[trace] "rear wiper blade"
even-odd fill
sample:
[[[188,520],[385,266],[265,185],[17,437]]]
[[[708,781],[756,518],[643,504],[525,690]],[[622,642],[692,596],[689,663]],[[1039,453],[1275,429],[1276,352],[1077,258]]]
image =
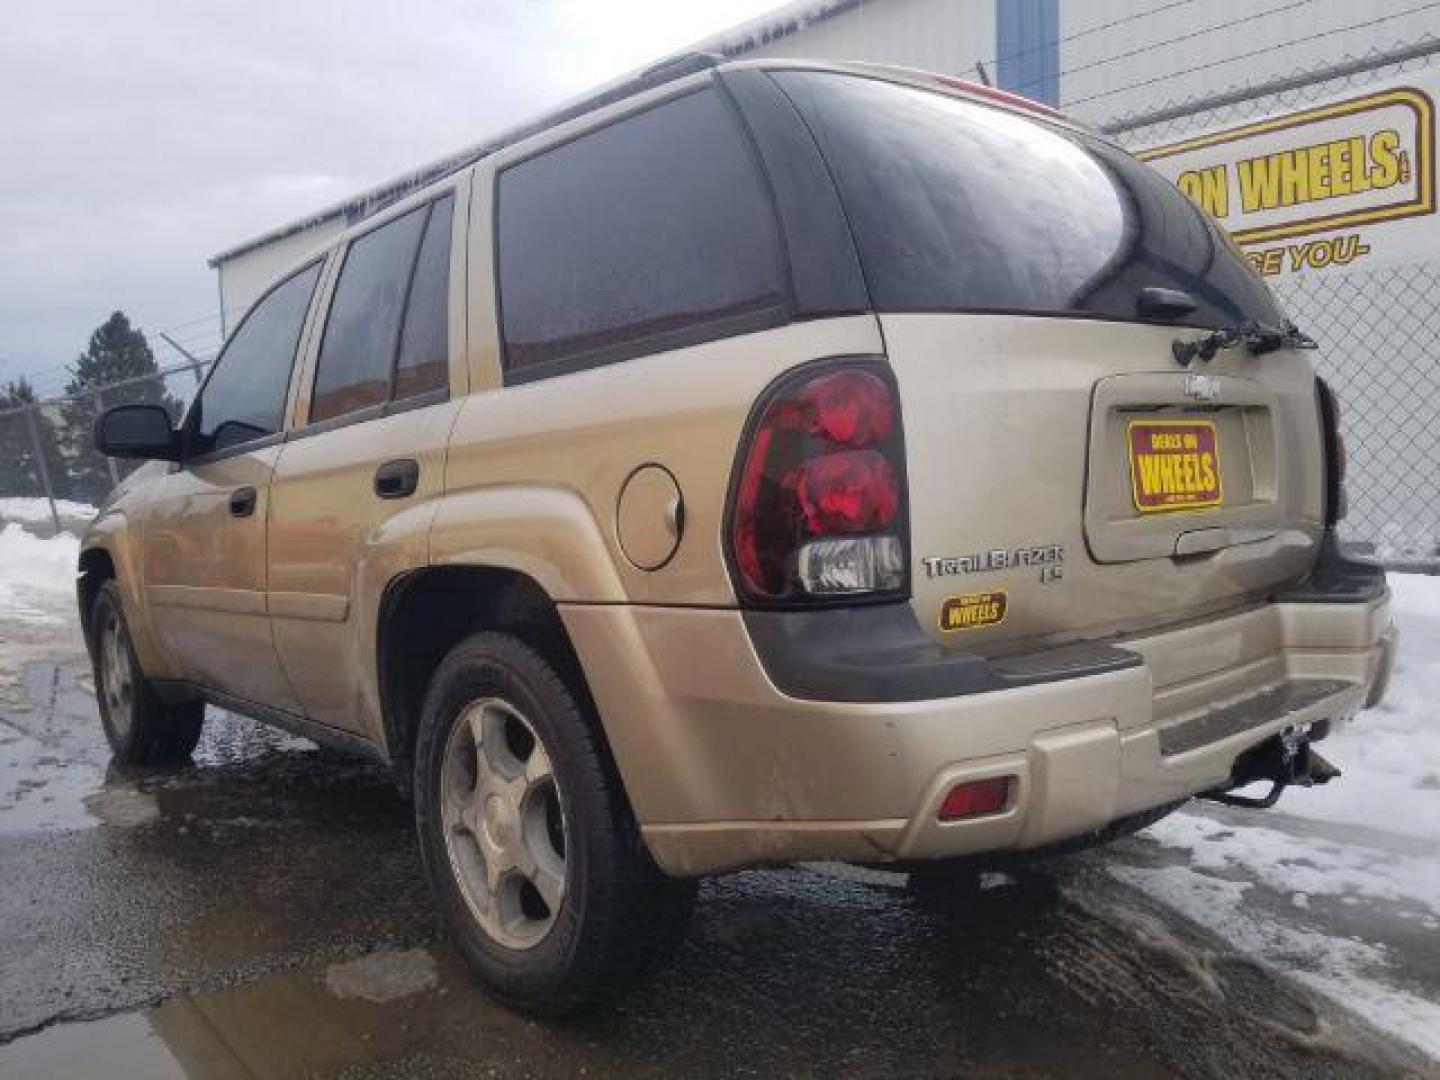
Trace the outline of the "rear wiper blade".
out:
[[[1318,344],[1289,320],[1281,328],[1255,321],[1249,321],[1238,326],[1221,328],[1189,342],[1177,339],[1172,342],[1172,353],[1177,363],[1186,368],[1194,361],[1209,362],[1220,350],[1245,345],[1252,355],[1261,355],[1281,348],[1316,349]]]

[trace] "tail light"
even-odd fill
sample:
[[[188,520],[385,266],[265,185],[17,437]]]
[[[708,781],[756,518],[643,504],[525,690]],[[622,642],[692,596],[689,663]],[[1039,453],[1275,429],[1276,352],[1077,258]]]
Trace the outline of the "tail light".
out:
[[[1345,483],[1348,456],[1340,424],[1341,419],[1339,401],[1325,380],[1317,377],[1316,382],[1326,463],[1325,524],[1329,528],[1345,517],[1347,510],[1347,499]]]
[[[739,456],[727,531],[728,552],[740,595],[751,604],[772,605],[902,597],[908,595],[908,538],[902,426],[898,397],[888,367],[881,362],[851,361],[803,369],[774,383],[756,406]]]

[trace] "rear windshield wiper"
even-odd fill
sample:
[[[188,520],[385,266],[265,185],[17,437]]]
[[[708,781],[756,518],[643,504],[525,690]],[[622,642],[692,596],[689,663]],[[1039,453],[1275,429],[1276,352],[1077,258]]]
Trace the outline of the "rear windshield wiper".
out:
[[[1172,342],[1172,353],[1177,363],[1186,368],[1194,361],[1209,362],[1221,350],[1244,345],[1252,355],[1261,355],[1281,348],[1316,349],[1318,344],[1289,320],[1280,328],[1252,320],[1233,327],[1220,328],[1192,341],[1176,340]]]

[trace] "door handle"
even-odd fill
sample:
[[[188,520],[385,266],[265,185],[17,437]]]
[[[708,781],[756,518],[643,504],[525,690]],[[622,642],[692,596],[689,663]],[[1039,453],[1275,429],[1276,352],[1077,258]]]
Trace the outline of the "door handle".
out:
[[[236,517],[248,517],[254,512],[257,501],[257,493],[255,488],[251,486],[243,486],[232,492],[229,501],[230,514]]]
[[[406,458],[393,460],[382,464],[376,471],[374,478],[374,490],[376,495],[383,499],[397,499],[409,496],[417,490],[420,470],[419,463],[413,459]]]

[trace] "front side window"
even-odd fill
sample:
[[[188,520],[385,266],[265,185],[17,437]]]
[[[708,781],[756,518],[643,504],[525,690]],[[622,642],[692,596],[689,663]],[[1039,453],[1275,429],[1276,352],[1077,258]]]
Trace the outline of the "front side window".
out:
[[[787,71],[774,76],[810,124],[835,177],[856,240],[874,307],[881,311],[996,311],[1135,319],[1140,290],[1155,286],[1189,292],[1198,306],[1180,321],[1200,326],[1234,325],[1248,320],[1283,325],[1267,288],[1214,222],[1159,174],[1100,138],[940,93],[875,79],[830,73]]]
[[[448,342],[445,326],[448,303],[449,239],[453,197],[448,196],[434,204],[422,206],[366,234],[351,243],[332,300],[318,359],[309,421],[321,422],[446,385]]]
[[[215,452],[278,433],[283,428],[283,415],[291,374],[304,321],[322,267],[318,261],[278,285],[252,308],[227,344],[195,404],[192,419],[196,454]]]
[[[767,189],[738,122],[715,90],[705,89],[642,111],[505,169],[498,180],[498,270],[507,377],[515,380],[580,368],[738,331],[748,324],[780,321],[788,303],[788,286]]]

